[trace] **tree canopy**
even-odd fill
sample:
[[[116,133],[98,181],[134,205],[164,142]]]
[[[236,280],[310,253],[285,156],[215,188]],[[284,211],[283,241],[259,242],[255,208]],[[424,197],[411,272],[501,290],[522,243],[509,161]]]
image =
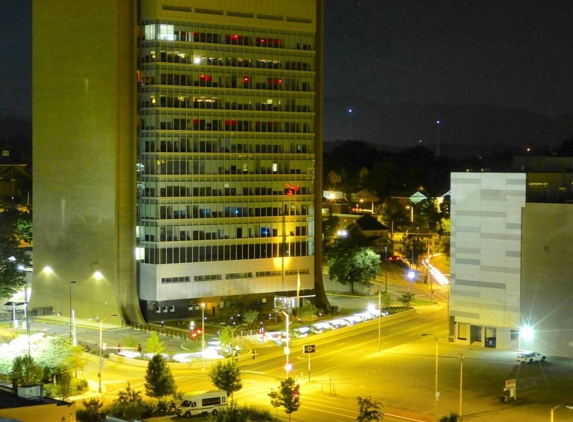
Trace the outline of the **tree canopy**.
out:
[[[368,246],[370,242],[364,235],[357,225],[353,224],[348,228],[346,237],[340,237],[335,240],[332,246],[327,249],[327,257],[329,268],[329,276],[342,284],[350,284],[354,294],[356,282],[368,285],[380,271],[380,257]]]
[[[290,378],[281,381],[279,390],[273,390],[268,394],[271,398],[271,405],[276,408],[281,407],[289,417],[289,422],[291,419],[291,414],[299,409],[300,405],[300,386],[294,379]]]
[[[19,230],[18,226],[25,217],[22,212],[14,208],[0,212],[0,297],[10,297],[26,285],[26,280],[24,268],[29,267],[31,260],[25,249],[21,247],[20,242],[26,239],[25,230]]]
[[[240,368],[235,361],[230,360],[226,362],[219,361],[212,368],[209,375],[213,384],[219,389],[227,392],[227,396],[231,396],[235,391],[239,391],[242,387]]]
[[[145,384],[146,394],[151,397],[161,397],[175,393],[176,389],[174,379],[170,368],[167,364],[163,356],[157,354],[149,361],[145,377]]]

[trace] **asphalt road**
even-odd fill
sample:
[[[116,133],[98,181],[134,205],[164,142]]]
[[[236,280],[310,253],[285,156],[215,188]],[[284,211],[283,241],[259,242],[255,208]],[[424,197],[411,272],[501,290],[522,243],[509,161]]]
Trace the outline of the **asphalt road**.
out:
[[[573,388],[573,365],[570,359],[549,357],[546,362],[520,365],[516,361],[517,352],[460,346],[448,342],[446,307],[442,304],[419,306],[415,313],[380,320],[380,338],[377,320],[334,331],[329,334],[294,340],[291,345],[291,361],[295,365],[292,374],[301,385],[301,409],[292,415],[292,421],[343,422],[356,421],[357,409],[356,397],[371,397],[384,405],[385,421],[432,421],[453,411],[459,413],[461,367],[459,355],[463,353],[462,412],[464,421],[535,422],[547,421],[551,407],[571,402]],[[259,405],[270,409],[268,394],[272,388],[277,388],[284,377],[285,356],[281,347],[264,348],[255,343],[258,355],[254,361],[250,354],[240,358],[244,388],[234,395],[239,404]],[[129,382],[133,388],[143,389],[144,369],[106,361],[103,374],[104,397],[111,398]],[[185,369],[173,371],[180,391],[194,391],[214,388],[208,378],[208,365],[203,369],[196,363]],[[109,344],[128,335],[140,336],[143,341],[148,334],[124,328],[117,328],[104,332]],[[439,386],[440,398],[435,415],[435,339],[422,333],[431,333],[439,338]],[[499,398],[508,379],[517,380],[517,400],[503,404]],[[93,356],[84,370],[84,377],[97,383],[97,359]],[[562,407],[555,411],[555,421],[573,421],[573,413]],[[190,342],[162,337],[171,350],[181,350]],[[93,342],[98,330],[78,330],[78,338]],[[302,353],[303,344],[314,344],[317,350],[310,358],[310,382],[308,356]],[[67,335],[67,327],[43,323],[43,329]],[[368,302],[364,299],[338,298],[347,307],[353,307],[357,301]],[[178,420],[170,417],[152,419],[156,421]],[[278,410],[277,415],[288,421],[284,412]]]

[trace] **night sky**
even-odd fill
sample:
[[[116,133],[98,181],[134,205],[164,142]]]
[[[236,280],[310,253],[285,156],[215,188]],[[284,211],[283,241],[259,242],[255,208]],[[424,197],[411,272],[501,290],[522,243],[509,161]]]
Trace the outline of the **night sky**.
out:
[[[487,104],[522,108],[551,116],[573,113],[573,0],[326,0],[325,96],[364,95],[384,103],[400,103]],[[31,0],[0,0],[0,21],[4,30],[0,40],[3,57],[0,76],[4,88],[0,100],[0,115],[29,117],[31,113]]]

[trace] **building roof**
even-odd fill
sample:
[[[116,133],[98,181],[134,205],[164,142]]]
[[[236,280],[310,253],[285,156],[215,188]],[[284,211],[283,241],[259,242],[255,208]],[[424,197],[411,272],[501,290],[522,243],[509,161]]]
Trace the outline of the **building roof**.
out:
[[[355,223],[358,224],[362,231],[371,231],[390,230],[388,227],[381,223],[373,216],[367,214],[356,220]]]
[[[29,398],[20,397],[12,392],[10,387],[6,386],[0,386],[0,409],[10,409],[15,408],[49,404],[68,405],[68,403],[63,401],[45,397],[29,399]]]

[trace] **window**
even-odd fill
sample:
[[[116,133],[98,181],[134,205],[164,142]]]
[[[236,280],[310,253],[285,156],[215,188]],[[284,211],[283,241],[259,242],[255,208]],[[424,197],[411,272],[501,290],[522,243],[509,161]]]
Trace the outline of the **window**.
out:
[[[164,24],[160,24],[159,27],[159,32],[158,39],[161,40],[174,41],[175,39],[174,30],[174,26],[172,25]]]
[[[156,26],[153,24],[147,24],[149,25],[145,25],[145,39],[148,40],[155,40],[156,38]]]
[[[217,405],[221,404],[221,397],[215,397],[211,398],[206,398],[202,400],[202,404],[205,408],[205,406],[210,406]]]

